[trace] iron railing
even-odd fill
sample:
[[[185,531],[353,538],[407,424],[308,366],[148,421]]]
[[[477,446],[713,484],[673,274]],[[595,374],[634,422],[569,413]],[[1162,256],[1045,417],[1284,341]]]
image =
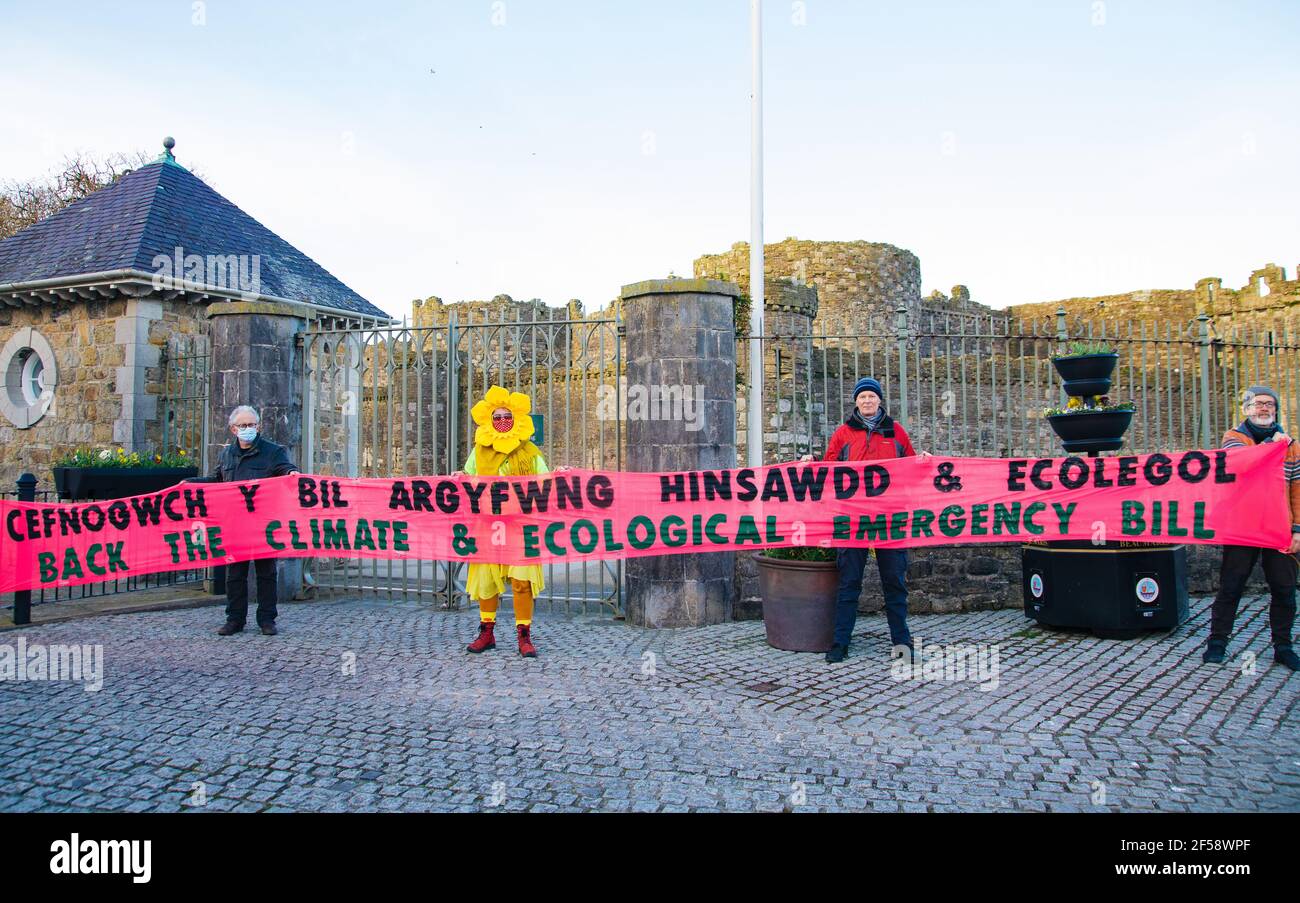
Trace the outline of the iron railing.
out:
[[[444,323],[417,326],[376,324],[345,328],[314,324],[302,335],[304,370],[304,468],[313,473],[357,477],[390,477],[447,474],[463,469],[476,426],[468,412],[492,384],[528,394],[544,434],[539,444],[550,469],[562,465],[603,470],[621,470],[624,456],[621,410],[622,337],[618,317],[569,318],[566,311],[550,310],[551,317],[465,315],[451,312]],[[467,604],[464,565],[451,562],[317,558],[307,570],[318,590],[426,599],[448,609]],[[537,601],[553,609],[621,612],[622,561],[544,565],[546,588]]]
[[[1217,331],[1206,315],[1183,323],[1095,322],[1058,313],[1054,318],[1023,320],[1000,315],[922,309],[917,317],[902,309],[848,326],[821,317],[806,333],[765,336],[764,449],[766,463],[793,460],[805,453],[821,454],[830,435],[851,411],[850,390],[861,376],[880,379],[888,411],[905,424],[917,448],[940,454],[974,457],[1057,456],[1063,452],[1044,415],[1044,409],[1065,406],[1066,398],[1050,357],[1062,343],[1077,339],[1108,342],[1119,354],[1109,400],[1135,404],[1134,420],[1125,438],[1126,452],[1218,447],[1224,430],[1241,422],[1246,388],[1268,383],[1283,396],[1278,420],[1286,426],[1300,422],[1300,334],[1289,324]],[[740,385],[737,426],[743,448],[745,385]],[[741,342],[738,373],[747,374],[748,342]]]

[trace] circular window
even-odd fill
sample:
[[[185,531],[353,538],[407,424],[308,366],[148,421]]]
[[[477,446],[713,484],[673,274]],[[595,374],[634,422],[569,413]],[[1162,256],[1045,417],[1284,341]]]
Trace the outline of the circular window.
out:
[[[45,387],[43,383],[44,366],[40,356],[30,349],[25,349],[25,358],[23,362],[20,378],[20,390],[26,404],[30,406],[38,403],[42,396]]]
[[[0,352],[0,371],[4,376],[4,387],[0,394],[0,412],[14,425],[23,429],[30,428],[48,412],[53,402],[56,379],[56,368],[52,348],[42,334],[26,326],[12,336]]]

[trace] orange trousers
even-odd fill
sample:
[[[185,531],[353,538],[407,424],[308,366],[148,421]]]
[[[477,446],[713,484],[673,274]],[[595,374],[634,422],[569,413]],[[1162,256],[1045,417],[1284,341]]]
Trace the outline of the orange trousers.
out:
[[[517,625],[527,626],[531,624],[534,608],[534,601],[530,581],[510,578],[513,595],[515,620]],[[488,599],[483,599],[479,601],[481,621],[495,622],[499,604],[499,597],[495,596]]]

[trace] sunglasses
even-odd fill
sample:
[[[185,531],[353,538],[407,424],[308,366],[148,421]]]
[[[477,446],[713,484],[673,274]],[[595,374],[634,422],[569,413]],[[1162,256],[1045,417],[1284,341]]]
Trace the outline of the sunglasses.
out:
[[[513,419],[513,415],[494,415],[493,418],[494,421],[500,421],[511,420]]]

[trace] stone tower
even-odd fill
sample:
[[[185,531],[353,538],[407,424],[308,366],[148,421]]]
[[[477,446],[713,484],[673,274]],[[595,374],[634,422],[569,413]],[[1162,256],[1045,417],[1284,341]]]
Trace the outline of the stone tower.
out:
[[[905,305],[913,317],[921,302],[921,283],[919,259],[911,252],[888,244],[862,241],[844,242],[816,242],[788,238],[780,243],[765,245],[765,274],[768,279],[781,278],[816,287],[818,300],[817,317],[866,331],[875,322],[892,327],[894,313],[900,304]],[[738,284],[744,292],[749,293],[749,244],[739,241],[726,253],[700,256],[694,263],[694,276],[720,279]]]

